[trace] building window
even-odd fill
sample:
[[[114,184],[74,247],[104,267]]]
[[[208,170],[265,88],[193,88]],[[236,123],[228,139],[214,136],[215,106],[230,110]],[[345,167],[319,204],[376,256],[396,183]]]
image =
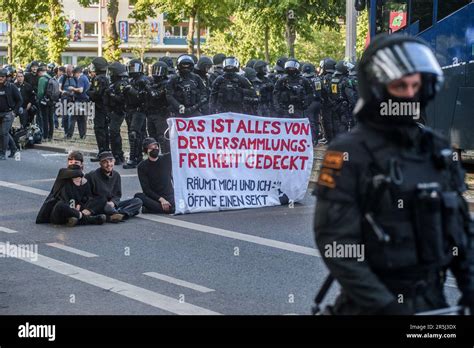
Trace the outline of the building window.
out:
[[[72,56],[62,56],[62,63],[63,65],[68,64],[72,64]]]
[[[437,20],[440,20],[446,17],[452,13],[456,11],[465,6],[471,2],[471,0],[451,0],[447,1],[439,0],[438,3],[438,9]]]
[[[8,30],[8,24],[5,22],[0,22],[0,36],[5,35],[7,34]]]
[[[165,37],[183,37],[187,35],[187,27],[175,26],[165,26]]]
[[[419,32],[421,32],[428,28],[432,26],[433,22],[433,0],[412,0],[412,5],[411,24],[415,23],[415,22],[419,21]]]
[[[97,36],[98,34],[98,27],[97,22],[84,22],[84,35],[93,36]]]

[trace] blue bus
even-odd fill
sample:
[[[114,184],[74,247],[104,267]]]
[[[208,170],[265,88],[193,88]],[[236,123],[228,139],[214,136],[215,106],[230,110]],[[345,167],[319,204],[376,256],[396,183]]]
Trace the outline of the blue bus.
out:
[[[358,12],[367,7],[369,11],[369,30],[371,38],[380,33],[390,33],[399,32],[418,36],[427,41],[435,53],[445,74],[445,84],[443,89],[435,100],[428,108],[426,121],[427,125],[439,131],[449,138],[453,146],[460,150],[474,150],[474,0],[356,0],[355,5]]]

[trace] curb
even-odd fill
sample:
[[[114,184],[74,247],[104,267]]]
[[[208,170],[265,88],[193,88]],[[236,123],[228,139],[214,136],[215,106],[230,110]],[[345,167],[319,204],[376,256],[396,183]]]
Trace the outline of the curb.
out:
[[[63,153],[67,154],[69,149],[61,146],[50,145],[46,144],[36,144],[32,147],[35,149],[53,152],[59,153]],[[81,151],[84,156],[95,157],[98,155],[98,151],[90,150],[81,150]],[[72,145],[70,149],[74,148]]]

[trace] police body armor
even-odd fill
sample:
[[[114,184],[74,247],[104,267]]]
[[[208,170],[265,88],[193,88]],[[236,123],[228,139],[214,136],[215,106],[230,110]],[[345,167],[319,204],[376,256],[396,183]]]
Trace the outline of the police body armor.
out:
[[[240,81],[238,75],[234,74],[230,75],[225,73],[218,92],[218,103],[222,106],[229,104],[239,104],[241,105],[244,101],[244,92],[241,86]]]
[[[174,96],[178,102],[179,102],[187,108],[196,106],[200,102],[199,97],[197,92],[199,86],[197,82],[192,78],[184,78],[180,76],[175,86],[177,89]]]
[[[281,102],[287,105],[294,105],[296,109],[303,110],[306,108],[305,101],[305,97],[304,82],[304,77],[292,78],[286,77],[283,85],[285,89],[281,95]]]
[[[366,248],[366,258],[372,269],[394,294],[402,294],[408,297],[414,297],[419,292],[430,287],[441,288],[445,275],[438,273],[453,260],[453,247],[458,247],[462,253],[466,247],[466,232],[473,234],[472,225],[463,223],[470,220],[468,209],[462,196],[465,186],[461,171],[457,171],[452,159],[453,154],[448,143],[429,129],[419,129],[421,136],[420,146],[423,152],[405,152],[392,146],[387,146],[387,142],[383,137],[372,134],[365,134],[363,142],[371,162],[370,169],[361,190],[367,193],[361,206],[365,216],[362,228],[362,240]],[[438,300],[435,293],[428,293],[434,303]],[[373,128],[367,132],[377,132]],[[438,307],[446,305],[439,302]],[[437,284],[429,284],[431,280]]]
[[[105,107],[105,102],[104,97],[110,83],[109,79],[107,78],[105,74],[99,74],[92,78],[91,83],[90,89],[87,93],[92,101],[96,103],[96,107]]]
[[[168,110],[168,102],[166,96],[166,88],[167,80],[163,80],[158,83],[154,83],[150,85],[148,89],[149,99],[148,104],[148,108],[150,112],[154,112],[157,110]]]
[[[105,93],[106,103],[107,107],[112,110],[122,112],[125,105],[125,100],[124,91],[126,87],[129,83],[127,77],[122,77],[122,78],[110,84],[108,88]]]
[[[323,83],[320,77],[318,76],[315,76],[308,78],[313,88],[314,92],[314,101],[321,102],[322,97],[321,92],[322,94]]]
[[[126,105],[127,110],[138,110],[142,111],[146,108],[146,104],[148,99],[147,87],[149,83],[148,79],[145,76],[141,75],[136,78],[132,78],[128,87],[125,89]]]

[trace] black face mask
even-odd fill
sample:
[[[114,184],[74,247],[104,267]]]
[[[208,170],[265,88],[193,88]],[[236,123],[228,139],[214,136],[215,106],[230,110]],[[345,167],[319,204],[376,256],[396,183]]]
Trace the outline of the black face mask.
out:
[[[151,149],[153,150],[149,151],[149,154],[148,152],[149,157],[154,159],[158,158],[159,154],[159,149]]]

